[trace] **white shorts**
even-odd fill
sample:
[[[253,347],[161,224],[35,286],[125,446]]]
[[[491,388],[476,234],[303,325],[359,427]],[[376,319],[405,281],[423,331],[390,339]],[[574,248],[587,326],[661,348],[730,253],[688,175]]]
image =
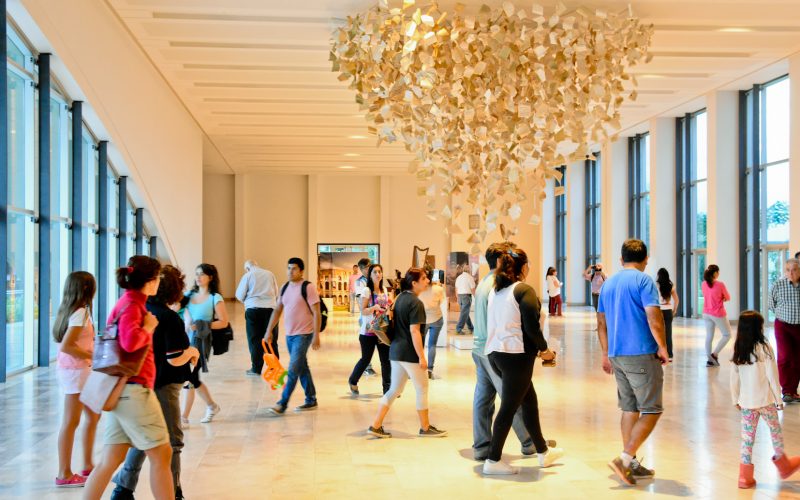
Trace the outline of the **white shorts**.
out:
[[[59,384],[64,394],[80,394],[85,383],[92,369],[88,367],[76,369],[57,367],[56,371]]]

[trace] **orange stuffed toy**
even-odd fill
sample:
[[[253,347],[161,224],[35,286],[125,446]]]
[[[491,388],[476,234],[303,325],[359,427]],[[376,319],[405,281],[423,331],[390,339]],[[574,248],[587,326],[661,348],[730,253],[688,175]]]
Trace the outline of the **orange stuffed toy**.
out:
[[[270,386],[273,391],[284,385],[287,372],[281,364],[278,358],[274,353],[271,345],[267,344],[262,338],[262,345],[265,352],[263,356],[265,367],[262,377]]]

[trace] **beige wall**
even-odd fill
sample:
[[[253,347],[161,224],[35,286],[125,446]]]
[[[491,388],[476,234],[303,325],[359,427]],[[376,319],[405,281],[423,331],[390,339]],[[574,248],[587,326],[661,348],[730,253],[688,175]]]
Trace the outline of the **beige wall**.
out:
[[[240,267],[235,266],[235,202],[235,179],[234,175],[210,174],[205,174],[203,180],[203,244],[202,261],[216,265],[220,274],[222,295],[227,298],[234,296],[236,286],[241,275]],[[185,274],[190,275],[190,269],[184,269]]]
[[[128,175],[133,182],[129,184],[132,197],[137,206],[145,207],[145,223],[155,228],[160,241],[161,256],[185,268],[195,265],[202,257],[202,145],[201,131],[184,107],[106,3],[95,0],[22,0],[10,3],[9,10],[39,51],[53,53],[52,68],[71,99],[84,101],[84,118],[99,140],[109,140],[109,158],[120,175]]]
[[[330,176],[318,175],[317,179],[316,213],[317,217],[316,230],[316,241],[308,242],[314,245],[318,243],[380,243],[380,176],[352,176],[348,175]]]

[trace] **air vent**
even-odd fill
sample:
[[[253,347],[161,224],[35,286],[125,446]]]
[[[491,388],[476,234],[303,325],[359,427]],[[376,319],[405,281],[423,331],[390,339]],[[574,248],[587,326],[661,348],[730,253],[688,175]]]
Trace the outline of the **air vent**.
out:
[[[317,24],[327,25],[334,21],[330,18],[320,17],[301,17],[250,15],[199,13],[159,12],[153,12],[153,19],[160,19],[194,21],[246,22],[270,23],[281,24]]]
[[[321,50],[327,51],[331,49],[329,44],[300,45],[272,43],[251,43],[229,42],[214,42],[192,41],[169,41],[170,47],[179,48],[198,48],[221,49],[242,49],[265,50],[283,50],[312,51],[317,52]]]
[[[744,52],[704,52],[698,51],[694,52],[690,51],[652,51],[651,53],[654,58],[659,57],[690,58],[747,58],[752,56],[752,53]]]
[[[274,71],[291,72],[295,71],[314,72],[322,72],[331,73],[330,66],[281,66],[259,65],[245,65],[223,64],[183,64],[184,69],[193,70],[223,70],[246,71]]]

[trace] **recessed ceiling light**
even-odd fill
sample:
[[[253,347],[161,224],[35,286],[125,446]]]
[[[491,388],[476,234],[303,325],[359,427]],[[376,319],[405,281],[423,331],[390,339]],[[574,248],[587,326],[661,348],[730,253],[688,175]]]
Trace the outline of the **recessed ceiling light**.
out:
[[[745,33],[752,32],[753,30],[749,28],[741,27],[724,27],[726,28],[722,28],[718,29],[719,32],[736,33]]]
[[[344,156],[347,157],[357,157],[361,156],[360,154],[356,153],[345,153]]]
[[[352,135],[348,137],[351,139],[367,139],[367,136],[361,135]]]
[[[355,169],[355,167],[350,165],[343,165],[338,167],[339,169],[348,170]]]

